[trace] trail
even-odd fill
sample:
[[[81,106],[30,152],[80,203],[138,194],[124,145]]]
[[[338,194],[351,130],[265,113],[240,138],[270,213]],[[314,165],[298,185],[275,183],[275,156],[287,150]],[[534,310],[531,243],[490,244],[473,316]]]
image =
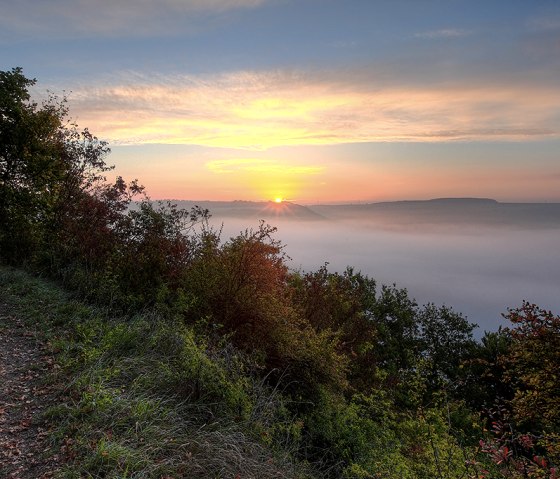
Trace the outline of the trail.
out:
[[[45,479],[53,477],[61,464],[61,454],[57,451],[53,451],[49,442],[47,424],[40,418],[43,412],[54,403],[57,395],[55,387],[46,383],[55,366],[51,357],[45,347],[23,323],[11,313],[10,308],[0,299],[0,477],[8,479]]]

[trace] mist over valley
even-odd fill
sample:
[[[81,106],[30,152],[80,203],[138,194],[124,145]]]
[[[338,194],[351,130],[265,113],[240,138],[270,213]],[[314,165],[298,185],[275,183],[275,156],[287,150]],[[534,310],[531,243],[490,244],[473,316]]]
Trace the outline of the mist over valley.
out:
[[[172,201],[185,209],[197,205],[210,211],[210,225],[222,229],[222,241],[248,228],[256,229],[262,220],[278,229],[274,237],[284,243],[292,268],[306,271],[315,270],[327,262],[329,270],[340,272],[350,266],[384,284],[393,284],[405,288],[421,304],[432,302],[453,307],[479,326],[477,335],[505,324],[501,314],[527,300],[554,311],[560,309],[558,286],[560,282],[560,257],[558,253],[560,226],[560,203],[503,203],[488,199],[466,198],[448,198],[435,200],[339,205],[301,205],[290,203],[236,201],[230,202],[196,201]]]

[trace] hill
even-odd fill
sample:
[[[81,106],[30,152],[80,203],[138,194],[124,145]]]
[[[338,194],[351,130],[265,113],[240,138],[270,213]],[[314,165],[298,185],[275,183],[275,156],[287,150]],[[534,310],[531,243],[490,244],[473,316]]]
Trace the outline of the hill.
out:
[[[241,359],[230,345],[209,349],[183,324],[159,316],[153,312],[118,318],[104,309],[81,302],[52,282],[0,265],[0,341],[2,365],[0,369],[0,477],[27,479],[46,477],[140,477],[153,479],[188,477],[207,478],[228,477],[304,479],[322,479],[322,475],[292,457],[288,443],[276,448],[256,433],[269,434],[269,421],[282,420],[278,412],[281,400],[267,387],[242,371]]]
[[[238,201],[204,201],[182,200],[171,200],[171,202],[182,208],[189,209],[196,206],[209,210],[211,215],[216,219],[229,218],[273,220],[278,218],[285,219],[291,219],[301,221],[310,221],[323,220],[324,218],[321,214],[305,206],[286,201],[279,203],[270,201],[266,202]]]
[[[413,227],[495,227],[531,229],[532,228],[560,228],[560,203],[503,203],[490,199],[466,198],[440,198],[431,200],[386,202],[363,204],[333,205],[313,205],[308,207],[326,218],[336,220],[360,221],[368,225],[400,228]]]
[[[180,208],[191,209],[194,205],[209,210],[213,219],[220,221],[226,219],[263,220],[273,223],[277,220],[310,221],[325,221],[329,220],[357,222],[369,227],[395,229],[440,229],[457,228],[461,229],[478,228],[549,229],[560,228],[560,203],[506,203],[487,198],[437,198],[426,200],[411,200],[357,204],[328,204],[305,205],[289,202],[217,201],[169,200]]]

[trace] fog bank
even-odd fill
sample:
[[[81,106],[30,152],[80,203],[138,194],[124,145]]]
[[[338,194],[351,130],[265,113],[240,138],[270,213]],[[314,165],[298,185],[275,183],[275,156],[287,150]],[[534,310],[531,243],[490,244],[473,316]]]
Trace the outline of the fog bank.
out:
[[[560,279],[559,230],[554,228],[534,229],[477,227],[471,223],[468,228],[458,228],[452,224],[446,230],[441,223],[434,227],[393,230],[358,221],[310,221],[304,222],[277,218],[268,222],[278,228],[275,237],[285,245],[285,251],[291,258],[290,264],[293,269],[315,270],[328,261],[330,271],[343,271],[348,265],[382,283],[393,284],[408,289],[410,295],[421,304],[432,302],[452,307],[480,326],[478,334],[486,330],[494,330],[506,322],[501,316],[507,309],[520,306],[525,299],[560,314]],[[235,235],[247,227],[258,228],[258,220],[227,218],[213,218],[215,225],[223,221],[223,239]]]

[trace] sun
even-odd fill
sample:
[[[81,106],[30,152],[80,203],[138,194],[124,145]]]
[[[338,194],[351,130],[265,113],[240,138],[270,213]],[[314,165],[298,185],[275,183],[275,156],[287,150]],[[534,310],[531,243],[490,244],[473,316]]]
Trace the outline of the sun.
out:
[[[276,197],[274,200],[275,203],[279,203],[278,204],[283,202],[283,198],[281,197]]]

